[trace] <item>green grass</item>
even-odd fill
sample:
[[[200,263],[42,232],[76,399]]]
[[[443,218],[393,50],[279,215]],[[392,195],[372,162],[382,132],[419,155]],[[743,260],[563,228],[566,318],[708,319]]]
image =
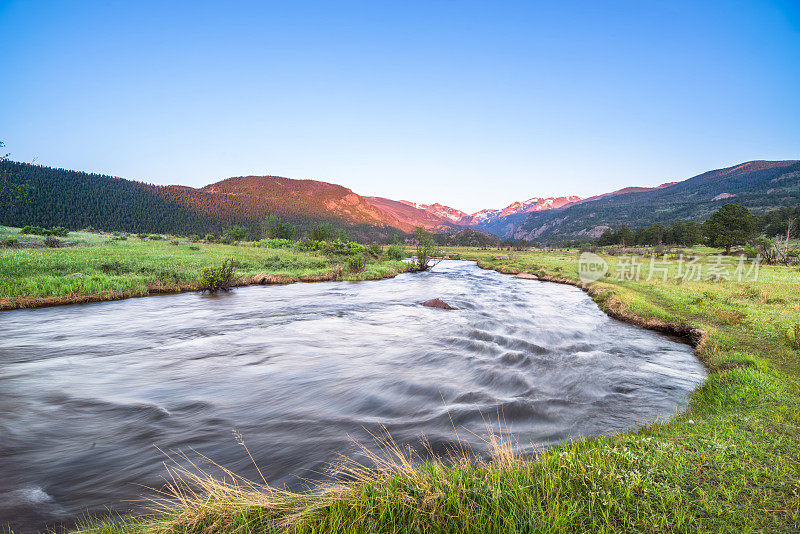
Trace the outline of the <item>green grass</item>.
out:
[[[483,461],[458,454],[447,461],[417,462],[385,440],[376,443],[376,471],[350,465],[351,481],[317,494],[292,494],[241,481],[231,474],[223,484],[194,469],[178,470],[173,496],[160,502],[154,517],[91,524],[80,531],[113,533],[298,532],[475,532],[800,532],[800,353],[791,333],[800,321],[800,273],[796,267],[763,266],[758,281],[675,281],[673,264],[669,280],[618,281],[609,276],[593,284],[591,293],[602,308],[646,322],[690,325],[708,332],[698,355],[709,368],[708,382],[693,394],[686,413],[636,431],[554,447],[534,457],[518,456],[509,437],[492,437],[496,446],[493,461]],[[456,248],[462,257],[504,272],[530,272],[577,281],[577,254],[562,252],[518,252],[507,260],[492,259],[498,252]],[[699,248],[692,251],[704,255],[714,251]]]
[[[304,252],[291,248],[267,248],[245,244],[233,245],[198,243],[168,236],[161,240],[142,240],[133,235],[119,241],[118,236],[72,231],[68,237],[59,239],[76,245],[58,248],[0,248],[0,300],[36,306],[39,299],[61,297],[68,303],[72,297],[87,295],[113,295],[144,296],[155,288],[185,290],[195,285],[204,267],[220,266],[227,258],[237,261],[236,275],[244,277],[265,273],[277,274],[292,278],[327,275],[338,264],[344,267],[344,280],[363,280],[390,276],[407,269],[404,263],[382,259],[368,261],[363,272],[351,273],[346,268],[346,258],[328,257],[318,252]],[[12,237],[24,242],[42,243],[44,237],[19,234],[17,229],[0,226],[0,238]],[[87,276],[68,276],[78,272]]]

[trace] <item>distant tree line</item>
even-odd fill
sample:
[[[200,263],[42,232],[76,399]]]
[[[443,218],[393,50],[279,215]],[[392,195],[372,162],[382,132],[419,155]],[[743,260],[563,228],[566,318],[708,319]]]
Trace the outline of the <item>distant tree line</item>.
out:
[[[678,220],[667,226],[660,223],[655,223],[632,230],[624,225],[614,229],[607,229],[597,240],[596,244],[601,246],[618,245],[623,247],[630,246],[663,245],[691,246],[702,244],[723,248],[729,253],[733,246],[745,244],[759,234],[769,237],[779,237],[789,239],[800,236],[800,207],[786,207],[770,211],[760,216],[753,215],[748,209],[738,203],[731,203],[723,206],[703,223]]]
[[[678,220],[668,226],[660,223],[654,223],[646,227],[642,227],[632,230],[624,224],[615,230],[608,229],[597,239],[597,244],[602,246],[613,245],[627,246],[658,245],[662,244],[671,245],[691,246],[701,243],[703,238],[701,224],[692,221],[688,222]]]

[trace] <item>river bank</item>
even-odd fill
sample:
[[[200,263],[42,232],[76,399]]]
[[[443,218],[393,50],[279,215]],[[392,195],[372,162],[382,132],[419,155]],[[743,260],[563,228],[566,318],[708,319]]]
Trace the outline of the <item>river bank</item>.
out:
[[[197,281],[204,268],[217,267],[230,258],[237,263],[234,287],[339,280],[374,280],[392,277],[409,269],[408,264],[383,257],[369,257],[359,271],[348,270],[346,255],[325,254],[319,251],[304,251],[290,246],[272,247],[269,242],[230,244],[195,242],[171,236],[133,236],[71,231],[68,237],[72,246],[55,248],[39,247],[42,236],[21,236],[18,229],[2,228],[0,235],[8,239],[29,239],[31,245],[14,248],[0,248],[0,311],[27,308],[36,308],[72,304],[121,300],[140,297],[198,291]]]

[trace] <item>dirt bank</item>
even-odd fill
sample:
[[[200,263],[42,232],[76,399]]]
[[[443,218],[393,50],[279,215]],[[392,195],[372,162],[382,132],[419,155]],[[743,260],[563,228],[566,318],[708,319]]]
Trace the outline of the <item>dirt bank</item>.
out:
[[[89,294],[75,294],[46,297],[22,297],[0,298],[0,311],[58,306],[63,305],[110,301],[144,297],[155,295],[174,294],[196,291],[200,291],[196,284],[152,284],[147,286],[146,290],[139,291],[131,290],[118,290],[106,292]],[[344,280],[340,274],[332,272],[314,275],[303,275],[299,277],[292,277],[280,274],[266,273],[240,277],[233,283],[233,287],[242,287],[254,285],[282,285],[294,283],[311,283]],[[395,272],[382,275],[372,275],[362,280],[375,280],[396,277],[401,272]]]

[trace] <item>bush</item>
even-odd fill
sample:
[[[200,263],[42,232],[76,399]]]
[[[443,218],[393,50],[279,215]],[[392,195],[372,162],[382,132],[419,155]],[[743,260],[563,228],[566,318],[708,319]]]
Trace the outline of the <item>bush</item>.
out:
[[[241,226],[236,225],[226,229],[224,233],[225,237],[231,242],[240,241],[244,240],[247,236],[247,229]]]
[[[269,238],[271,239],[262,239],[258,241],[254,241],[251,245],[256,247],[271,248],[290,248],[296,245],[296,243],[290,239],[274,238],[275,239]]]
[[[359,255],[355,256],[352,256],[347,259],[348,270],[353,273],[361,272],[365,269],[366,265],[366,261],[363,255]]]
[[[275,239],[283,239],[290,240],[294,238],[297,232],[296,228],[290,223],[282,220],[276,216],[270,215],[265,218],[264,225],[264,234],[266,238]]]
[[[416,243],[416,269],[420,271],[424,271],[432,268],[428,261],[436,255],[437,246],[431,234],[421,227],[417,227],[415,231]]]
[[[10,248],[15,246],[18,244],[18,240],[14,238],[10,237],[6,237],[8,238],[0,239],[0,248]]]
[[[326,241],[333,238],[334,234],[332,226],[328,223],[321,223],[315,225],[308,230],[306,237],[311,241]]]
[[[44,243],[45,246],[51,248],[57,248],[61,246],[61,241],[56,238],[52,236],[49,236],[45,238]]]
[[[215,234],[210,233],[205,235],[204,239],[206,242],[213,243],[217,241],[218,241],[219,237]]]
[[[304,251],[315,251],[324,249],[326,247],[326,243],[323,241],[318,241],[305,239],[302,241],[298,242],[296,246],[297,250]]]
[[[24,226],[20,231],[21,234],[32,235],[48,235],[47,230],[41,227],[37,226]]]
[[[192,245],[188,247],[189,249],[190,250],[195,251],[199,251],[200,249],[200,247],[198,246]]]
[[[179,241],[175,240],[172,240],[170,244],[174,246],[176,246],[180,244]]]
[[[137,236],[139,239],[144,240],[148,239],[148,234],[144,233],[141,233],[137,234]]]
[[[53,227],[49,229],[37,226],[24,226],[20,231],[21,234],[33,235],[54,236],[66,237],[69,233],[67,229],[62,227]]]
[[[386,251],[386,257],[391,260],[400,261],[405,257],[405,251],[403,247],[399,243],[395,242],[394,244],[390,245]]]
[[[323,243],[324,247],[323,252],[327,255],[362,255],[365,250],[364,246],[351,241],[343,241],[338,239],[326,244]]]
[[[203,291],[215,292],[221,290],[226,291],[231,288],[234,280],[234,270],[236,265],[233,260],[226,260],[221,266],[216,268],[212,267],[203,270],[197,283],[199,289]]]
[[[156,241],[166,239],[162,236],[157,234],[152,234],[154,235],[150,235],[148,239],[151,240],[156,240]]]

